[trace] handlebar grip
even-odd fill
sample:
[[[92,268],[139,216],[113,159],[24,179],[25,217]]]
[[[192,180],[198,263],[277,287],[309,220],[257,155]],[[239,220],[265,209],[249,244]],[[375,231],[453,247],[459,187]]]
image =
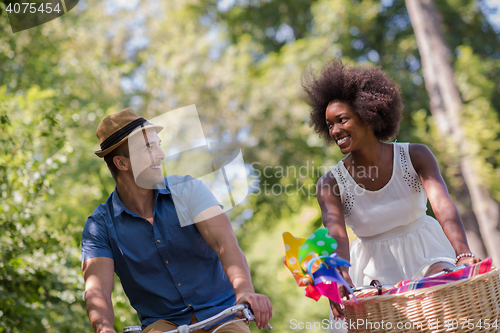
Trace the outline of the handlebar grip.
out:
[[[250,311],[252,311],[253,313],[250,303],[246,302],[245,302],[241,304],[245,305]]]
[[[370,284],[372,286],[376,288],[377,288],[377,293],[378,295],[382,295],[382,285],[379,280],[372,280]]]
[[[246,302],[243,302],[245,303],[241,303],[245,305],[250,312],[253,318],[253,313],[250,303]],[[271,326],[268,322],[267,327],[267,329],[271,331],[272,329],[273,331],[273,326]]]

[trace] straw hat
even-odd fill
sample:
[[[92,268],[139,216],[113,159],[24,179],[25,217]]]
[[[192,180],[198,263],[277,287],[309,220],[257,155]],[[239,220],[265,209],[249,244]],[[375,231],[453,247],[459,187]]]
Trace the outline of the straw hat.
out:
[[[152,124],[145,119],[136,114],[132,109],[126,108],[119,112],[105,117],[98,126],[96,134],[100,142],[101,150],[94,152],[98,157],[102,158],[122,144],[128,137],[138,130],[143,129],[154,128],[158,134],[163,128],[162,126]]]

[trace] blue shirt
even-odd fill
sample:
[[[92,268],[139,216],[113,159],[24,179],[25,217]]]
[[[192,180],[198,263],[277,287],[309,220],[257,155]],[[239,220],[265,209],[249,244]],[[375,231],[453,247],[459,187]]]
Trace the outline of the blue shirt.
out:
[[[179,325],[190,323],[193,311],[198,320],[203,320],[235,304],[235,295],[231,284],[224,272],[216,254],[206,242],[194,224],[181,227],[168,185],[165,189],[155,190],[155,197],[153,209],[153,224],[128,209],[121,201],[115,189],[104,204],[99,205],[87,220],[82,235],[82,260],[97,257],[107,257],[114,260],[114,268],[132,305],[137,312],[142,325],[149,325],[157,320],[164,319]],[[201,181],[188,176],[184,193],[184,200],[193,216],[210,207],[220,204],[210,191]]]

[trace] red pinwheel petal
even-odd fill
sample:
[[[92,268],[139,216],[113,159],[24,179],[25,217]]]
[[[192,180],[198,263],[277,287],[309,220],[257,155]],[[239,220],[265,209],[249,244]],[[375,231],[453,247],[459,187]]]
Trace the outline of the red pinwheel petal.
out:
[[[316,289],[314,286],[310,285],[308,285],[305,289],[305,296],[306,296],[315,300],[316,301],[318,301],[320,299],[321,295]]]

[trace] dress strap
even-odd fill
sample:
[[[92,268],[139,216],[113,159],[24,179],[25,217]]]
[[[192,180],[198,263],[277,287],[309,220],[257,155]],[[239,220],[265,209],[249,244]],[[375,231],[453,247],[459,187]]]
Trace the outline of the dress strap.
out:
[[[353,207],[354,201],[354,197],[351,191],[346,174],[347,170],[343,164],[343,159],[339,163],[331,169],[331,171],[337,182],[339,189],[342,204],[343,208],[344,218],[348,218],[351,214],[351,211]]]
[[[423,188],[420,178],[416,172],[412,164],[409,152],[409,143],[397,143],[394,149],[398,149],[398,155],[401,168],[404,180],[406,184],[417,192],[422,192]]]

